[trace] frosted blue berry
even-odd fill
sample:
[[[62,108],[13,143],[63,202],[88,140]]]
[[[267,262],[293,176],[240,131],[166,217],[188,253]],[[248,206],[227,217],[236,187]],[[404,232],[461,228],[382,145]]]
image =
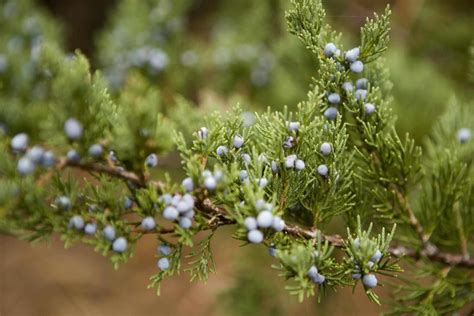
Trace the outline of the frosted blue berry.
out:
[[[71,207],[71,202],[69,198],[70,197],[64,196],[60,196],[56,199],[55,203],[57,206],[57,207],[62,209],[66,211],[70,209]]]
[[[328,156],[331,152],[332,151],[332,147],[330,143],[326,142],[325,142],[323,143],[322,143],[320,147],[320,151],[324,156]]]
[[[212,176],[205,178],[204,184],[205,188],[209,190],[215,190],[217,186],[217,184],[216,179]]]
[[[181,217],[179,221],[179,224],[182,228],[187,229],[191,227],[192,225],[192,220],[190,218],[186,217]]]
[[[323,176],[327,176],[328,174],[328,169],[327,165],[323,164],[317,167],[317,171],[319,175]]]
[[[303,170],[305,167],[305,162],[303,160],[299,159],[298,158],[295,162],[295,169],[299,171]]]
[[[50,151],[46,151],[43,155],[41,161],[41,165],[46,168],[48,168],[54,166],[55,162],[55,157],[54,153]]]
[[[170,263],[168,259],[169,258],[160,258],[157,263],[158,268],[161,270],[165,270],[169,269],[170,265]]]
[[[366,78],[363,78],[356,80],[356,88],[359,89],[367,89],[368,87],[368,79]]]
[[[195,211],[191,209],[192,210],[189,210],[186,212],[182,214],[182,216],[190,219],[193,219],[195,215]]]
[[[374,288],[376,287],[378,282],[376,277],[374,274],[370,273],[363,276],[362,281],[365,286],[365,287],[370,288]]]
[[[64,130],[66,134],[67,137],[71,140],[75,140],[79,139],[82,135],[83,131],[83,127],[82,125],[77,119],[73,118],[70,118],[64,122]]]
[[[198,138],[202,140],[206,139],[208,135],[208,131],[209,132],[207,128],[206,127],[202,127],[198,130],[197,134]]]
[[[113,251],[121,253],[126,251],[128,246],[128,244],[127,240],[123,237],[117,237],[119,238],[115,239],[112,245],[112,247]]]
[[[367,115],[368,115],[372,114],[375,110],[375,105],[371,103],[367,103],[365,104],[364,105],[364,110]]]
[[[273,222],[273,216],[271,212],[269,211],[263,211],[259,213],[257,217],[257,224],[258,226],[263,228],[267,228],[271,226]]]
[[[345,82],[342,84],[342,88],[348,93],[352,91],[353,90],[353,86],[351,82]]]
[[[345,53],[345,59],[349,62],[353,63],[354,62],[358,59],[360,52],[360,51],[359,47],[356,47],[349,50]]]
[[[293,154],[294,155],[290,155],[285,158],[285,167],[288,168],[293,168],[295,167],[295,163],[297,158],[297,156]]]
[[[176,210],[177,209],[179,213],[184,213],[192,209],[192,205],[190,205],[185,201],[181,200],[176,206]]]
[[[266,203],[264,199],[258,199],[255,204],[257,210],[262,210],[266,207]]]
[[[283,142],[283,146],[285,149],[289,149],[293,147],[294,146],[294,142],[295,140],[293,136],[288,136]]]
[[[374,254],[370,259],[370,261],[375,263],[379,261],[382,257],[382,253],[377,249]]]
[[[173,197],[169,194],[167,194],[169,193],[165,194],[161,196],[160,195],[159,202],[166,204],[164,205],[170,205],[172,202]]]
[[[329,43],[325,45],[324,50],[324,54],[326,57],[330,57],[334,56],[335,52],[336,52],[337,48],[334,43]]]
[[[110,150],[108,155],[108,159],[112,162],[116,163],[118,161],[115,151],[111,150]]]
[[[171,206],[167,206],[164,210],[163,213],[163,217],[168,220],[173,221],[177,219],[179,215],[179,213],[177,209],[175,207]]]
[[[300,123],[298,122],[289,122],[288,125],[288,130],[291,132],[295,131],[299,131],[300,127]]]
[[[366,99],[367,95],[367,90],[363,89],[357,89],[354,94],[355,98],[359,101],[362,100],[362,101]]]
[[[20,175],[24,176],[32,174],[35,170],[35,165],[33,161],[29,158],[27,157],[23,157],[19,159],[17,163],[17,170]]]
[[[244,225],[248,231],[257,229],[257,221],[255,217],[246,217],[244,221]]]
[[[221,180],[224,175],[223,171],[219,170],[215,170],[213,174],[213,176],[217,182]]]
[[[188,205],[188,209],[192,209],[194,206],[194,199],[192,195],[187,193],[188,194],[186,194],[182,197],[182,201],[186,203]]]
[[[127,196],[124,199],[123,205],[125,209],[129,209],[132,208],[133,204],[133,200]]]
[[[80,155],[76,150],[72,149],[68,151],[66,156],[68,161],[74,163],[79,163],[81,159]]]
[[[368,261],[366,265],[369,269],[372,269],[375,264],[374,262],[370,261]]]
[[[251,163],[251,159],[250,155],[246,153],[242,153],[241,155],[243,163],[247,165]]]
[[[93,235],[95,234],[97,229],[97,225],[94,223],[88,223],[87,225],[86,223],[84,230],[85,234],[89,235]]]
[[[167,244],[160,244],[158,248],[158,253],[164,256],[167,256],[171,254],[171,247]]]
[[[74,228],[78,230],[82,230],[84,226],[84,221],[82,217],[78,215],[75,215],[71,217],[69,221],[69,226],[70,228]]]
[[[335,120],[337,116],[338,112],[337,108],[333,107],[330,107],[325,110],[324,115],[327,119],[331,120]]]
[[[24,151],[27,149],[28,143],[29,138],[28,138],[27,134],[23,133],[21,133],[14,136],[11,141],[11,146],[12,150],[17,151]]]
[[[256,230],[256,229],[254,230],[250,230],[247,235],[247,238],[249,242],[256,244],[261,243],[263,240],[263,234],[260,230]]]
[[[263,177],[258,179],[257,180],[257,184],[260,186],[258,187],[265,188],[267,186],[268,182],[267,178]]]
[[[350,68],[352,72],[356,73],[360,73],[362,72],[364,68],[364,64],[360,61],[356,61],[352,63],[351,62]]]
[[[272,223],[272,227],[275,231],[280,232],[285,228],[285,224],[284,220],[280,217],[278,216],[274,216],[273,219]]]
[[[149,230],[153,230],[156,226],[156,223],[153,217],[149,216],[147,217],[146,217],[142,220],[141,225],[143,229],[149,231]]]
[[[327,98],[329,102],[329,103],[333,104],[337,104],[340,103],[341,99],[339,95],[340,94],[334,93],[330,93],[332,94],[329,94]]]
[[[239,175],[240,180],[243,182],[248,179],[248,172],[245,170],[240,170]]]
[[[276,172],[277,174],[279,170],[278,163],[276,161],[272,161],[271,164],[271,166],[272,172],[276,174]]]
[[[459,128],[457,135],[458,141],[462,144],[463,144],[469,141],[471,137],[471,130],[468,128],[461,128],[460,130]]]
[[[26,156],[30,159],[35,163],[39,163],[42,159],[44,154],[44,149],[40,146],[33,146],[29,151],[28,149]]]
[[[217,155],[221,157],[227,154],[228,152],[228,148],[225,146],[222,145],[218,147],[216,151]]]
[[[111,241],[115,239],[115,229],[110,225],[108,225],[104,227],[103,232],[104,237],[108,240]]]
[[[194,189],[194,185],[193,181],[191,177],[187,177],[182,181],[182,185],[187,192],[192,192]]]
[[[359,273],[355,273],[353,274],[352,275],[352,279],[356,280],[361,279],[362,275]]]
[[[158,164],[158,158],[156,154],[152,153],[153,154],[148,155],[145,160],[145,165],[149,168],[153,168],[157,166]]]
[[[310,267],[307,272],[308,277],[313,280],[314,279],[315,279],[318,274],[318,270],[316,266],[314,265]]]
[[[313,279],[312,277],[312,281],[317,284],[320,285],[324,283],[325,281],[325,276],[321,274],[318,273]]]
[[[238,149],[238,148],[242,147],[243,143],[244,145],[244,140],[242,136],[238,135],[235,135],[233,139],[233,146]]]
[[[176,194],[172,197],[171,204],[172,205],[176,207],[182,200],[182,195],[178,194]]]
[[[103,152],[103,148],[102,145],[98,144],[94,144],[90,146],[88,152],[90,156],[97,159],[98,158],[100,158]]]

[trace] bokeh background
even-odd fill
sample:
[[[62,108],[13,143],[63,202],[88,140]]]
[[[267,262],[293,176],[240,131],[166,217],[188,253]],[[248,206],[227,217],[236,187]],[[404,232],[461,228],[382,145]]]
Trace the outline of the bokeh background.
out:
[[[155,257],[156,239],[146,236],[139,244],[133,259],[115,272],[110,262],[83,244],[65,251],[60,240],[54,239],[50,243],[32,245],[9,236],[0,236],[0,315],[273,315],[376,315],[384,309],[370,304],[358,287],[354,296],[349,289],[326,294],[330,297],[318,304],[314,297],[300,304],[284,290],[284,283],[271,268],[272,258],[260,247],[242,247],[230,238],[231,230],[223,229],[217,232],[213,245],[217,270],[206,283],[190,283],[187,274],[164,281],[161,296],[157,297],[154,290],[147,290],[148,278],[157,270]],[[158,75],[139,71],[166,94],[181,94],[201,107],[227,108],[238,100],[248,110],[262,110],[268,106],[279,109],[286,105],[293,107],[304,98],[316,68],[312,57],[297,40],[286,33],[284,11],[290,1],[268,0],[190,0],[181,14],[183,18],[179,33],[179,40],[170,40],[166,47],[170,64]],[[388,2],[393,9],[392,40],[386,59],[393,83],[393,107],[399,118],[397,122],[400,132],[410,132],[420,144],[439,114],[448,108],[450,99],[471,100],[474,94],[468,79],[469,47],[473,41],[474,19],[474,4],[472,0],[390,0],[325,0],[329,22],[343,32],[348,46],[357,43],[359,29],[366,17],[382,11]],[[122,38],[113,38],[122,23],[125,27],[142,32],[134,23],[144,17],[130,10],[128,19],[121,16],[119,0],[37,0],[62,27],[66,51],[80,50],[91,60],[92,66],[111,78],[111,89],[120,89],[120,81],[115,85],[116,56],[135,47],[127,46],[130,34]],[[173,64],[173,55],[183,56],[185,52],[198,54],[204,66],[191,69]],[[260,56],[269,56],[264,73],[244,56],[237,54],[237,60],[231,60],[234,52],[254,52]],[[171,157],[168,166],[178,168],[172,161]],[[206,55],[214,61],[206,64]]]

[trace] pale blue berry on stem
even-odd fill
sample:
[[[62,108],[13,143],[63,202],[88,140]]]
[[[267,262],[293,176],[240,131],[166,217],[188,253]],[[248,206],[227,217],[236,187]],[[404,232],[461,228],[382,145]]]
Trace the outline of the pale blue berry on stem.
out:
[[[378,282],[376,277],[374,274],[370,273],[363,276],[362,281],[365,286],[365,287],[370,288],[374,288],[376,287]]]
[[[377,249],[374,254],[370,259],[370,261],[375,263],[379,261],[382,257],[382,255],[381,251]]]
[[[40,163],[43,158],[44,153],[44,149],[40,146],[36,145],[37,146],[33,146],[29,151],[28,149],[26,156],[30,159],[35,163]]]
[[[257,217],[257,223],[259,227],[263,228],[267,228],[271,226],[273,222],[273,216],[271,212],[266,210],[261,212],[260,212]]]
[[[315,283],[319,285],[323,284],[325,281],[325,276],[321,274],[318,273],[318,274],[311,280]]]
[[[57,206],[58,207],[66,211],[70,209],[71,207],[71,202],[69,198],[70,197],[64,196],[60,196],[56,199],[55,203]]]
[[[324,115],[327,119],[331,120],[335,120],[337,116],[338,112],[337,108],[333,107],[330,107],[325,110]]]
[[[12,150],[20,152],[24,151],[27,149],[28,143],[29,138],[28,138],[27,134],[23,133],[21,133],[14,136],[11,141],[11,146]]]
[[[50,151],[45,151],[41,160],[41,165],[46,168],[50,168],[50,167],[54,166],[55,162],[55,157],[54,153]]]
[[[332,147],[330,143],[326,142],[323,142],[320,147],[320,151],[324,156],[328,156],[332,151]]]
[[[100,158],[103,152],[103,148],[102,145],[98,144],[94,144],[90,146],[88,152],[90,156],[97,159]]]
[[[193,181],[191,177],[187,177],[182,181],[182,185],[184,189],[188,192],[192,192],[194,189],[194,185]]]
[[[294,155],[290,155],[285,158],[285,167],[288,168],[293,168],[295,167],[295,163],[297,159],[297,156],[293,154]]]
[[[84,226],[84,221],[82,217],[78,215],[75,215],[71,217],[69,221],[69,226],[70,228],[74,228],[77,230],[82,230]]]
[[[317,167],[317,171],[319,175],[324,176],[324,177],[328,175],[328,170],[329,172],[327,165],[323,164]]]
[[[257,184],[260,186],[258,187],[264,188],[268,185],[268,181],[267,178],[263,177],[258,179],[257,180]]]
[[[356,81],[356,88],[359,89],[367,89],[368,87],[368,79],[366,78],[361,78],[357,80]]]
[[[288,125],[288,130],[291,132],[295,131],[299,131],[300,127],[300,123],[298,122],[289,122]]]
[[[277,248],[276,250],[275,246],[271,245],[273,246],[268,247],[268,252],[271,257],[276,257],[277,255]]]
[[[285,226],[285,222],[282,218],[278,216],[274,216],[272,223],[272,227],[275,231],[280,232],[284,230]]]
[[[329,102],[329,103],[333,104],[337,104],[340,103],[341,99],[339,95],[340,94],[334,93],[330,93],[332,94],[329,94],[327,98]]]
[[[336,52],[337,48],[335,44],[333,43],[329,43],[325,45],[324,50],[324,55],[327,57],[333,57]]]
[[[218,147],[216,151],[217,155],[221,157],[227,155],[228,151],[228,148],[226,146],[222,145]]]
[[[171,247],[167,244],[160,244],[158,248],[158,253],[164,256],[167,256],[171,254]]]
[[[197,134],[198,138],[202,140],[206,139],[208,136],[209,131],[208,130],[206,127],[202,127],[198,130]]]
[[[352,72],[357,73],[361,73],[364,69],[364,64],[360,61],[356,61],[352,63],[351,62],[350,68]]]
[[[142,220],[141,225],[144,230],[148,231],[152,230],[156,227],[156,223],[153,217],[149,216],[147,217],[146,217]]]
[[[20,175],[25,176],[32,174],[35,170],[35,163],[29,158],[27,157],[23,157],[19,159],[17,163],[17,170]]]
[[[272,161],[271,163],[271,167],[272,171],[274,174],[278,173],[279,169],[278,164],[276,161]]]
[[[361,279],[362,275],[359,273],[355,273],[353,274],[352,275],[352,279],[356,280]]]
[[[295,162],[295,169],[299,171],[304,170],[305,166],[305,162],[303,160],[299,159],[298,158]]]
[[[64,130],[67,137],[71,140],[78,140],[82,135],[83,131],[83,127],[82,125],[77,119],[73,118],[70,118],[64,122]]]
[[[283,146],[285,149],[289,149],[293,147],[294,146],[294,142],[295,140],[293,136],[288,136],[288,138],[287,136],[283,142]]]
[[[315,279],[318,274],[318,270],[316,266],[314,265],[313,265],[308,269],[307,273],[308,277],[313,280],[314,279]]]
[[[122,253],[126,251],[128,246],[128,244],[127,240],[123,237],[117,237],[119,238],[115,239],[112,245],[113,252],[114,251],[120,253]]]
[[[342,88],[347,92],[351,92],[353,89],[354,88],[352,83],[350,82],[345,82],[342,84]]]
[[[362,99],[362,101],[366,99],[367,95],[367,90],[363,89],[357,89],[354,94],[354,95],[356,99],[356,100],[361,101]]]
[[[67,152],[67,160],[70,162],[75,163],[79,163],[81,159],[80,155],[76,150],[72,149]]]
[[[249,242],[256,244],[261,243],[263,240],[263,234],[260,230],[254,229],[256,230],[250,230],[247,235],[247,238]]]
[[[84,230],[85,234],[89,235],[93,235],[95,234],[97,229],[97,225],[94,223],[88,223],[87,225],[86,223]]]
[[[168,259],[169,258],[160,258],[157,263],[158,268],[161,270],[165,270],[169,269],[170,265],[170,263]]]
[[[235,135],[233,139],[233,146],[238,149],[238,148],[242,147],[243,143],[244,145],[244,140],[242,136],[238,135]]]
[[[348,62],[352,63],[356,61],[358,58],[360,54],[360,48],[358,47],[356,47],[349,50],[345,53],[345,58]]]
[[[208,177],[206,177],[204,181],[204,185],[206,189],[211,190],[211,191],[216,189],[217,185],[216,179],[212,176]]]
[[[245,170],[240,170],[239,175],[240,180],[243,182],[248,179],[248,172]]]
[[[367,115],[369,115],[373,113],[374,111],[375,113],[375,105],[372,103],[365,103],[364,106],[364,110]]]
[[[186,217],[181,217],[179,221],[179,224],[182,228],[187,229],[191,227],[192,225],[192,220],[190,218]]]
[[[115,238],[115,229],[110,225],[106,225],[103,230],[103,234],[106,239],[110,241],[113,241]]]
[[[132,208],[133,204],[133,200],[127,196],[124,199],[123,205],[125,209],[129,209]]]
[[[244,225],[248,231],[257,229],[257,221],[255,217],[246,217],[244,221]]]
[[[145,160],[145,165],[149,168],[153,168],[157,166],[158,164],[158,158],[156,154],[152,153],[153,154],[148,155]]]
[[[458,141],[462,144],[463,144],[469,141],[471,137],[471,130],[468,128],[461,128],[460,130],[459,128],[457,135]]]
[[[177,219],[179,215],[179,213],[177,209],[175,207],[171,206],[167,206],[164,210],[163,213],[163,217],[168,220],[173,221]]]

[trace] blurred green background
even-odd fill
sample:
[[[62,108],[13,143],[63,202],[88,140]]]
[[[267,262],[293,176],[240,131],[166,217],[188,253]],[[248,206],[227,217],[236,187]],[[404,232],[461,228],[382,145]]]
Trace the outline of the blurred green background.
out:
[[[374,315],[384,309],[370,304],[358,287],[354,296],[349,289],[331,293],[318,305],[314,297],[301,304],[286,294],[283,282],[270,267],[272,259],[262,247],[239,247],[239,243],[230,239],[231,230],[221,230],[213,243],[218,272],[211,276],[207,284],[188,282],[187,274],[165,281],[161,297],[156,297],[153,290],[147,290],[148,277],[156,271],[154,255],[157,241],[148,237],[139,243],[135,256],[128,264],[113,272],[110,262],[84,245],[65,251],[57,239],[50,246],[42,244],[32,246],[7,236],[0,236],[0,315],[296,315]],[[297,39],[287,34],[284,22],[284,9],[289,7],[289,1],[271,0],[197,0],[179,2],[186,6],[180,37],[173,42],[167,52],[171,62],[168,69],[157,75],[144,74],[167,95],[181,94],[202,107],[227,108],[239,99],[247,109],[261,110],[268,106],[279,109],[286,105],[293,107],[304,98],[316,70],[315,62]],[[473,41],[474,19],[474,4],[472,0],[443,1],[405,0],[380,1],[360,0],[325,0],[329,21],[336,28],[344,33],[347,48],[358,43],[358,32],[366,17],[381,11],[389,2],[393,10],[392,41],[386,59],[393,84],[393,108],[399,118],[397,123],[401,133],[410,132],[420,144],[439,114],[446,109],[450,99],[472,100],[474,93],[468,78],[469,48]],[[130,47],[112,36],[122,22],[126,28],[143,16],[130,14],[130,20],[113,18],[119,1],[101,0],[43,0],[38,2],[62,23],[67,51],[79,49],[87,55],[94,67],[105,72],[118,69],[112,58]],[[203,65],[191,69],[172,63],[177,51],[183,53],[191,50],[201,53]],[[256,54],[255,60],[237,54],[234,61],[226,61],[225,68],[215,61],[225,59],[229,51]],[[255,72],[262,61],[261,56],[267,56],[264,72]]]

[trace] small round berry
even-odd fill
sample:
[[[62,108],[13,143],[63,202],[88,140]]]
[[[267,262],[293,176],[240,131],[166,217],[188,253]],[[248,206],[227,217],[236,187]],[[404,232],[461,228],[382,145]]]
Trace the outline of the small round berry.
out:
[[[177,219],[179,215],[179,214],[178,210],[174,207],[173,206],[169,206],[165,208],[163,212],[163,217],[168,220],[173,221]]]
[[[204,185],[206,189],[211,190],[215,190],[217,186],[217,183],[215,178],[211,176],[212,177],[207,177],[204,182]]]
[[[44,149],[40,146],[33,146],[29,151],[28,149],[26,156],[30,159],[35,163],[40,163],[43,158],[44,153]]]
[[[333,57],[336,52],[337,48],[335,44],[333,43],[329,43],[325,45],[324,50],[324,55],[327,57]]]
[[[77,119],[73,118],[70,118],[64,122],[64,130],[67,136],[70,140],[75,140],[79,139],[82,135],[83,131],[83,127],[82,125]]]
[[[193,196],[191,194],[187,193],[188,194],[185,194],[182,198],[183,201],[187,203],[189,208],[192,209],[194,206],[195,201],[194,200]]]
[[[147,217],[146,217],[142,220],[141,225],[143,229],[149,231],[149,230],[153,230],[156,226],[156,223],[153,217],[149,216]]]
[[[35,165],[33,161],[29,158],[27,157],[23,157],[19,159],[17,163],[17,170],[20,175],[24,176],[32,174],[35,170]]]
[[[315,279],[318,274],[318,270],[316,266],[314,265],[312,265],[307,272],[308,277],[313,280],[314,279]]]
[[[285,228],[285,222],[281,217],[277,216],[276,215],[273,219],[272,223],[272,227],[275,231],[280,232]]]
[[[263,233],[259,230],[253,229],[255,230],[250,230],[247,235],[247,240],[248,238],[249,242],[256,244],[261,243],[263,240]]]
[[[225,155],[227,155],[228,152],[228,148],[225,146],[222,145],[218,147],[216,151],[217,155],[221,157]]]
[[[299,131],[300,127],[300,123],[298,122],[289,122],[288,125],[288,130],[291,132],[295,131]]]
[[[240,180],[243,182],[248,179],[248,172],[245,170],[240,170],[239,175]]]
[[[66,211],[70,209],[71,207],[71,202],[69,198],[70,197],[64,196],[60,196],[55,200],[55,204],[60,208]]]
[[[188,211],[182,214],[181,216],[191,219],[193,219],[195,215],[195,211],[191,209],[191,210]]]
[[[164,256],[167,256],[171,254],[171,247],[167,244],[160,244],[158,248],[158,253]]]
[[[104,237],[108,240],[111,241],[115,239],[115,229],[110,225],[108,225],[104,227],[103,232]]]
[[[285,158],[285,167],[288,168],[294,168],[296,159],[297,159],[297,156],[293,154],[294,155],[290,155]]]
[[[372,114],[375,110],[375,105],[371,103],[365,103],[364,106],[365,113],[368,115]]]
[[[303,170],[305,167],[305,162],[303,160],[299,159],[298,158],[295,162],[295,169],[299,171]]]
[[[340,94],[334,93],[330,93],[332,94],[329,94],[327,98],[329,102],[329,103],[333,104],[337,104],[340,103],[341,99],[339,95]]]
[[[360,61],[356,61],[352,63],[351,62],[350,68],[352,72],[356,73],[360,73],[362,72],[364,68],[364,64]]]
[[[345,59],[349,62],[353,63],[354,62],[358,59],[360,52],[360,48],[358,47],[356,47],[349,50],[345,53]]]
[[[327,165],[323,164],[317,167],[317,171],[319,175],[323,176],[327,176],[328,174],[328,170],[329,172]]]
[[[69,221],[69,226],[70,228],[74,228],[78,230],[82,230],[84,226],[84,221],[82,217],[78,215],[75,215],[71,217]]]
[[[128,244],[127,240],[123,237],[117,237],[119,238],[115,239],[112,245],[112,247],[113,251],[121,253],[126,251],[128,246]]]
[[[153,168],[157,166],[158,164],[158,158],[156,154],[152,153],[153,154],[148,155],[145,160],[145,165],[149,168]]]
[[[115,152],[116,151],[110,150],[108,156],[108,158],[111,162],[116,163],[118,162],[118,159]]]
[[[67,152],[67,160],[70,162],[75,163],[79,163],[81,159],[80,155],[76,150],[72,149]]]
[[[370,259],[370,261],[375,263],[379,261],[382,257],[382,255],[381,251],[377,249],[374,254]]]
[[[171,201],[171,205],[175,206],[175,207],[180,203],[182,199],[182,195],[178,194],[174,194]]]
[[[191,177],[187,177],[182,181],[182,185],[187,192],[192,192],[194,189],[194,185],[193,181]]]
[[[326,142],[323,142],[320,147],[320,151],[324,156],[328,156],[332,151],[332,147],[330,143]]]
[[[361,279],[362,275],[359,273],[355,273],[353,274],[352,275],[352,279],[356,280]]]
[[[374,274],[370,273],[363,276],[362,281],[365,286],[365,287],[370,288],[374,288],[376,287],[378,282],[376,277]]]
[[[238,135],[235,135],[233,139],[233,146],[238,149],[238,148],[242,147],[243,143],[244,145],[244,140],[242,136]]]
[[[337,108],[333,107],[330,107],[325,110],[324,115],[327,119],[331,120],[335,120],[337,116],[338,112]]]
[[[271,163],[271,167],[272,171],[274,174],[278,173],[279,169],[278,164],[276,161],[272,161]]]
[[[11,146],[12,150],[17,151],[24,151],[27,149],[28,143],[29,138],[28,138],[27,134],[23,133],[21,133],[14,136],[11,141]]]
[[[260,186],[258,187],[264,188],[268,185],[268,181],[267,178],[263,177],[258,179],[257,180],[257,184]]]
[[[353,89],[353,84],[350,82],[344,82],[342,85],[342,87],[347,93],[352,91]]]
[[[242,153],[241,155],[243,163],[247,165],[251,163],[251,157],[250,155],[246,153]]]
[[[160,258],[157,263],[158,268],[161,270],[165,270],[169,269],[170,265],[170,263],[168,259],[169,258]]]
[[[463,144],[469,141],[471,137],[471,130],[468,128],[461,128],[460,130],[459,128],[457,135],[458,141],[462,144]]]
[[[197,134],[198,138],[202,140],[206,139],[208,135],[209,132],[207,128],[206,127],[202,127],[198,130]]]
[[[372,269],[375,264],[374,262],[370,261],[368,261],[366,265],[369,269]]]
[[[123,205],[125,209],[129,209],[132,208],[133,204],[133,200],[127,196],[124,199]]]
[[[192,220],[190,218],[186,217],[181,217],[179,221],[179,224],[182,228],[187,229],[191,227],[192,225]]]
[[[321,274],[318,273],[318,274],[311,280],[315,283],[319,285],[323,284],[325,281],[325,276]]]
[[[45,151],[41,160],[41,165],[46,168],[50,168],[50,167],[54,166],[55,162],[55,157],[54,153],[50,151]]]
[[[271,226],[273,222],[273,216],[271,212],[269,211],[263,211],[259,213],[257,217],[257,222],[258,226],[263,228],[267,228]]]
[[[366,99],[367,95],[367,90],[363,89],[357,89],[354,94],[357,101],[358,99],[358,101],[362,100],[362,101]]]
[[[368,84],[369,82],[367,78],[362,78],[357,80],[356,81],[356,88],[359,89],[366,89],[368,88]]]
[[[244,221],[244,225],[248,231],[257,229],[257,221],[255,217],[246,217]]]
[[[294,146],[294,142],[295,140],[293,136],[288,136],[283,142],[283,146],[285,149],[289,149],[293,147]]]
[[[89,235],[93,235],[95,234],[97,229],[97,225],[94,223],[88,223],[87,225],[86,223],[84,230],[85,234]]]
[[[177,209],[179,213],[185,213],[191,209],[192,209],[192,205],[189,204],[185,201],[181,200],[176,206],[176,210]]]
[[[163,194],[161,197],[160,195],[159,202],[166,204],[164,205],[170,205],[172,202],[173,196],[172,198],[171,194],[167,193],[168,194]]]
[[[255,204],[257,210],[262,210],[266,207],[266,203],[264,199],[258,199]]]
[[[102,145],[98,144],[94,144],[90,146],[88,152],[90,156],[97,159],[98,158],[100,158],[103,152],[103,148]]]

